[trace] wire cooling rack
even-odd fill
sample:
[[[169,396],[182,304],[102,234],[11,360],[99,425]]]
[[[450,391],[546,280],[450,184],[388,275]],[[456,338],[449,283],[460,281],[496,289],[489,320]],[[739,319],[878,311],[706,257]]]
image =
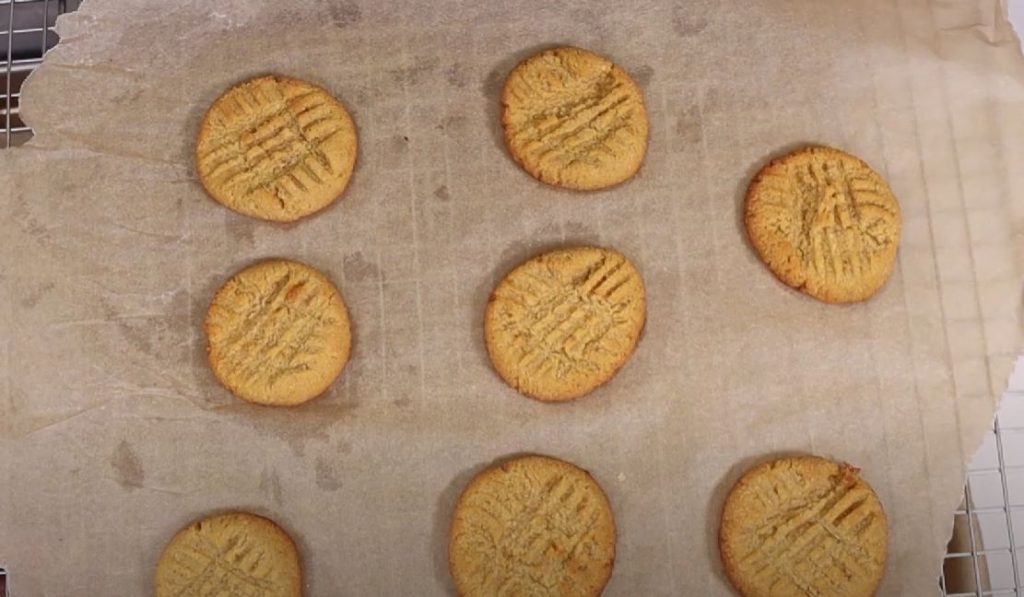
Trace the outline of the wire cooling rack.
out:
[[[1024,365],[1019,364],[995,424],[969,466],[963,501],[954,516],[954,530],[938,583],[944,595],[950,597],[1008,596],[1024,597]],[[0,147],[9,148],[26,142],[33,134],[20,117],[21,86],[28,74],[40,64],[43,55],[59,41],[53,27],[58,15],[77,9],[81,0],[0,0],[0,74],[0,116],[3,128]],[[8,574],[0,563],[0,597],[8,597]]]
[[[940,582],[944,595],[955,597],[998,595],[1024,597],[1024,362],[1019,362],[995,423],[968,467],[964,498],[954,517],[954,532],[949,545]]]
[[[30,128],[25,125],[20,116],[20,88],[28,74],[40,64],[45,53],[56,44],[58,39],[53,27],[58,15],[76,9],[82,0],[0,0],[0,44],[3,60],[0,65],[3,76],[0,80],[0,114],[3,130],[0,145],[5,148],[24,143],[32,136]]]

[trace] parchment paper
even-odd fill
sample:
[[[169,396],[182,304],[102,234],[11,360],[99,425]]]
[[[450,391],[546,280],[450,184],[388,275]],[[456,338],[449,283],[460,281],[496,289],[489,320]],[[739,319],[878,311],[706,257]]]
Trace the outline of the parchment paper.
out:
[[[778,454],[812,452],[860,465],[889,511],[893,541],[881,595],[933,595],[967,460],[985,431],[1018,349],[1024,219],[1024,63],[999,1],[782,0],[587,3],[577,8],[546,2],[308,2],[93,2],[58,23],[62,41],[24,88],[23,112],[38,136],[2,158],[0,319],[0,554],[16,596],[148,595],[158,554],[178,527],[215,510],[247,508],[279,520],[301,546],[310,595],[430,595],[451,592],[445,550],[450,511],[467,479],[493,460],[526,451],[558,455],[591,470],[610,495],[621,535],[609,595],[728,595],[717,553],[718,516],[725,493],[745,468]],[[482,343],[482,309],[495,281],[516,263],[546,248],[582,242],[614,246],[639,264],[650,292],[647,331],[634,357],[611,384],[572,404],[546,405],[518,396],[491,371]],[[771,156],[808,141],[839,146],[864,158],[887,177],[902,203],[904,232],[897,271],[882,292],[866,304],[829,307],[781,286],[757,260],[741,230],[740,203],[749,178]],[[193,173],[193,139],[204,110],[228,85],[270,71],[321,83],[345,102],[358,124],[361,148],[354,180],[341,202],[307,221],[281,227],[234,214],[205,197]],[[505,75],[519,59],[549,44],[578,44],[615,58],[645,89],[652,127],[648,159],[636,179],[610,191],[584,195],[547,188],[516,168],[501,146],[496,99]],[[354,359],[328,394],[300,409],[266,409],[243,404],[216,383],[206,364],[201,324],[211,295],[231,273],[273,255],[300,259],[332,275],[348,303],[355,326]]]

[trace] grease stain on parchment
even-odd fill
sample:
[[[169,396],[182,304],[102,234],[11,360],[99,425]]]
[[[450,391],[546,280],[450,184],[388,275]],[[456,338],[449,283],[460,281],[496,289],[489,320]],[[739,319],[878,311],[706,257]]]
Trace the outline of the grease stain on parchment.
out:
[[[249,404],[230,404],[214,409],[250,427],[259,434],[274,437],[286,443],[298,457],[305,454],[307,444],[312,441],[326,442],[330,440],[330,430],[343,420],[353,418],[355,409],[353,403],[343,404],[331,403],[336,388],[332,387],[328,394],[296,408],[278,407],[271,407]],[[340,378],[336,385],[341,383]]]
[[[418,85],[424,83],[434,72],[440,65],[440,59],[436,56],[416,56],[410,66],[394,69],[388,71],[394,81],[404,81],[411,85]]]
[[[343,487],[343,482],[338,473],[325,458],[318,458],[315,463],[315,481],[318,488],[327,491],[337,491]]]
[[[468,84],[470,77],[470,69],[465,63],[457,62],[445,71],[445,77],[448,83],[458,88],[463,88]]]
[[[279,476],[275,470],[271,469],[264,469],[262,473],[259,485],[259,489],[264,493],[269,495],[275,504],[281,506],[283,501],[282,486]]]
[[[643,65],[634,70],[632,74],[632,77],[641,88],[646,88],[652,80],[654,73],[654,69],[649,65]]]
[[[703,32],[709,25],[709,20],[702,15],[694,14],[691,9],[683,6],[676,6],[673,10],[673,14],[671,20],[673,31],[680,37],[691,37],[696,36]]]
[[[681,107],[676,114],[674,132],[678,139],[688,144],[696,144],[701,143],[703,137],[700,107],[695,104],[689,104]]]
[[[326,0],[321,4],[325,5],[330,23],[335,27],[341,29],[349,27],[358,23],[362,20],[362,14],[360,6],[356,2],[349,0]]]
[[[343,263],[343,270],[345,279],[348,283],[371,282],[377,281],[380,275],[379,270],[375,263],[368,260],[361,251],[344,256]]]
[[[38,305],[40,301],[54,289],[55,285],[53,282],[46,282],[46,283],[27,289],[22,297],[18,300],[18,304],[25,309],[31,309]]]
[[[141,460],[131,445],[127,440],[122,440],[113,453],[110,459],[110,464],[115,476],[114,478],[125,490],[132,490],[142,487],[145,477],[145,471]]]
[[[234,241],[244,243],[250,246],[254,246],[255,240],[255,233],[256,223],[252,218],[244,217],[230,217],[225,224],[228,234]]]
[[[127,314],[108,301],[101,299],[101,306],[105,318],[114,323],[123,337],[142,354],[158,357],[166,357],[166,347],[177,344],[182,332],[175,323],[186,318],[190,302],[186,290],[175,291],[170,300],[165,302],[166,307],[159,306],[164,312],[155,311],[151,314]]]

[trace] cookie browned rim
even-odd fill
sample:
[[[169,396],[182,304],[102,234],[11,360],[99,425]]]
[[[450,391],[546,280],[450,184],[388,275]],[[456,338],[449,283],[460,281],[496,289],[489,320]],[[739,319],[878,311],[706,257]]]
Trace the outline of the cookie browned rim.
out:
[[[731,490],[724,505],[719,534],[719,547],[726,574],[737,591],[745,597],[768,597],[791,585],[795,594],[829,594],[819,583],[845,582],[842,594],[867,597],[874,594],[883,576],[887,556],[888,524],[885,512],[875,492],[859,475],[859,469],[846,464],[812,456],[780,458],[757,466],[744,473]],[[841,574],[826,575],[828,565],[841,568]],[[806,568],[810,562],[820,560],[823,564],[809,572]],[[803,585],[818,587],[811,591]]]
[[[259,262],[236,273],[218,291],[211,303],[204,326],[208,342],[209,363],[217,379],[235,395],[250,402],[267,405],[295,406],[317,397],[326,391],[343,370],[351,355],[351,325],[347,309],[340,292],[324,274],[303,263],[285,259],[274,259]]]
[[[608,59],[591,51],[571,46],[562,46],[541,51],[520,62],[508,75],[501,96],[501,118],[506,146],[511,156],[523,169],[542,182],[567,189],[586,191],[605,189],[627,181],[637,173],[645,158],[649,126],[642,91],[625,71]]]
[[[519,586],[524,594],[553,596],[571,594],[583,597],[600,595],[612,574],[615,558],[616,526],[610,503],[602,488],[588,472],[568,462],[548,456],[526,455],[502,461],[481,472],[467,485],[457,502],[449,533],[449,566],[458,594],[464,597],[494,595],[493,583],[504,583],[506,588],[519,582],[530,587]],[[512,501],[492,513],[493,500],[506,497]],[[519,514],[533,514],[527,518],[514,514],[521,505],[524,509]],[[520,554],[520,548],[526,549],[530,555]],[[523,498],[530,503],[516,502]]]
[[[233,511],[196,520],[177,532],[167,544],[157,564],[154,582],[156,597],[178,597],[197,594],[198,584],[209,581],[236,582],[251,589],[253,584],[264,586],[266,597],[301,597],[303,593],[301,564],[298,549],[289,534],[271,519],[248,512]]]
[[[646,321],[646,292],[640,273],[628,258],[613,249],[598,247],[572,247],[549,251],[525,261],[505,276],[492,293],[484,315],[485,344],[495,370],[506,383],[530,398],[555,402],[572,400],[583,396],[611,380],[635,351]]]
[[[310,215],[327,207],[343,194],[352,176],[358,151],[357,135],[354,122],[343,104],[323,88],[299,79],[277,75],[267,75],[248,80],[230,88],[213,103],[205,115],[196,138],[196,167],[201,184],[210,197],[234,211],[265,220],[288,222]]]
[[[861,159],[839,150],[822,146],[809,146],[790,153],[767,164],[750,183],[746,197],[744,222],[748,236],[759,257],[780,281],[813,297],[828,303],[847,303],[867,300],[877,293],[889,278],[895,264],[901,231],[900,206],[885,180]]]

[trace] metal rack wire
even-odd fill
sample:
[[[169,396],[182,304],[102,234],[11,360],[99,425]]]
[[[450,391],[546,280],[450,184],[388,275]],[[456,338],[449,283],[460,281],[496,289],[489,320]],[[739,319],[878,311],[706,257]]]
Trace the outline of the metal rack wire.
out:
[[[970,465],[962,505],[955,513],[954,535],[950,543],[939,584],[946,597],[1012,596],[1024,597],[1024,371],[1019,371],[1005,400],[1003,410],[982,447]],[[0,118],[3,124],[2,148],[9,148],[23,143],[33,136],[31,130],[20,118],[21,86],[28,74],[40,64],[45,53],[58,42],[54,24],[58,15],[77,9],[81,0],[0,0],[0,47],[3,51],[0,67]],[[7,572],[0,566],[0,597],[7,597]]]
[[[960,597],[998,595],[1019,597],[1024,594],[1024,393],[1019,386],[1012,383],[995,424],[969,466],[964,498],[954,517],[954,531],[944,563],[940,586],[947,597]]]
[[[59,14],[77,9],[81,0],[0,0],[0,45],[3,49],[3,59],[0,63],[1,79],[0,112],[3,128],[0,144],[5,148],[24,143],[32,136],[31,129],[25,125],[20,116],[20,88],[28,74],[40,64],[45,53],[57,43],[57,36],[54,30],[54,24]]]

